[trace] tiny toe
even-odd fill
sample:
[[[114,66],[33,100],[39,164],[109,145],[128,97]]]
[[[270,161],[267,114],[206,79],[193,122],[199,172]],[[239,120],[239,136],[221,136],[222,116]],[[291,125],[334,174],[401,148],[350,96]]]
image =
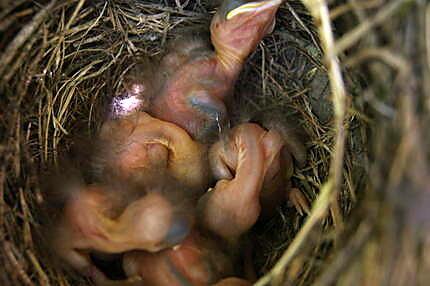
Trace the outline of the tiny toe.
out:
[[[300,190],[296,188],[292,188],[290,191],[288,196],[290,201],[302,217],[305,213],[307,214],[311,213],[310,212],[310,208],[309,203],[304,195]]]
[[[222,151],[220,150],[213,150],[213,148],[210,152],[209,159],[210,167],[212,171],[214,178],[218,180],[224,179],[229,180],[233,179],[233,175],[227,164],[223,158]]]

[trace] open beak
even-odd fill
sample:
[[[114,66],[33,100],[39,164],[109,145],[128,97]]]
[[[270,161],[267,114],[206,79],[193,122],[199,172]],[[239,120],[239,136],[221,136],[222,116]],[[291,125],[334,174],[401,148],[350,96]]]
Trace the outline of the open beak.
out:
[[[237,7],[229,11],[226,15],[226,20],[229,20],[236,16],[240,14],[247,13],[251,12],[254,13],[270,9],[281,4],[283,0],[268,0],[264,1],[258,1],[248,2]]]

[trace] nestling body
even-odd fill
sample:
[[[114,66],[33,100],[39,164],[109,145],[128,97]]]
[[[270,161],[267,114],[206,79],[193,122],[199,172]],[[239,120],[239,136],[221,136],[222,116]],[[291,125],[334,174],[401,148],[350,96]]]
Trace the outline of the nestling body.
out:
[[[138,249],[153,252],[178,244],[186,237],[192,228],[194,221],[194,214],[192,204],[183,198],[178,201],[176,192],[173,188],[179,188],[179,184],[163,187],[159,189],[155,189],[124,205],[120,198],[126,189],[113,190],[106,186],[99,185],[83,186],[79,190],[74,190],[72,195],[67,202],[62,216],[55,226],[51,242],[51,246],[57,255],[75,269],[97,281],[104,281],[105,277],[94,265],[90,257],[90,252],[111,253],[120,253]]]
[[[174,286],[189,285],[211,285],[217,282],[222,278],[234,274],[233,261],[222,249],[219,243],[209,237],[202,235],[194,230],[182,243],[173,248],[164,250],[158,253],[136,252],[130,252],[125,255],[123,264],[125,271],[130,278],[138,274],[146,284],[141,285],[163,286],[164,285]]]
[[[286,197],[293,168],[293,157],[288,151],[288,141],[275,128],[267,130],[257,124],[247,123],[235,127],[227,140],[220,140],[210,147],[228,121],[226,103],[246,59],[262,39],[273,28],[276,11],[283,1],[278,0],[246,1],[225,0],[211,22],[210,32],[213,47],[202,39],[187,41],[186,37],[174,42],[170,51],[163,57],[153,78],[143,75],[140,80],[128,86],[127,107],[114,99],[110,117],[103,125],[98,138],[102,150],[98,152],[97,183],[80,187],[67,201],[63,216],[56,230],[54,245],[60,256],[73,267],[98,282],[105,282],[106,278],[93,264],[89,256],[92,251],[107,253],[124,253],[124,270],[129,277],[140,276],[145,285],[206,285],[231,286],[250,285],[247,281],[234,277],[234,258],[226,254],[214,238],[221,238],[226,242],[236,241],[253,226],[263,211],[271,209]],[[212,177],[218,181],[212,191],[206,192]],[[198,208],[199,226],[194,226],[194,207]],[[168,186],[163,182],[165,177],[173,178]],[[182,199],[188,203],[177,204]]]
[[[174,123],[186,130],[193,138],[201,142],[212,142],[228,121],[226,101],[231,94],[239,74],[247,58],[255,49],[264,36],[272,30],[274,26],[276,13],[283,0],[246,1],[242,0],[225,0],[213,18],[210,26],[211,44],[201,37],[181,36],[171,43],[171,47],[160,62],[158,72],[150,79],[145,75],[149,73],[145,69],[139,83],[134,77],[134,88],[129,87],[129,94],[140,94],[142,109],[157,118]],[[142,92],[132,92],[136,89]]]

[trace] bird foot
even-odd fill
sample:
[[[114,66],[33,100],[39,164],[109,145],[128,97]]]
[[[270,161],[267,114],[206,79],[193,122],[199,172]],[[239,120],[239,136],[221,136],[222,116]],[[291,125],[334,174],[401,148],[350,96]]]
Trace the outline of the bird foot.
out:
[[[292,188],[289,192],[288,197],[290,203],[294,206],[298,213],[302,216],[305,214],[309,215],[310,211],[310,206],[308,201],[304,195],[300,190],[296,188]]]

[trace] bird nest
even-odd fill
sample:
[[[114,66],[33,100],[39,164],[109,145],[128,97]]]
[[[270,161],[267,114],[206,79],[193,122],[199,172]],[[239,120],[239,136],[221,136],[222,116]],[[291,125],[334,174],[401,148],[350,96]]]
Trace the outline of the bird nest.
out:
[[[429,134],[425,132],[430,112],[430,5],[423,1],[402,0],[334,1],[291,0],[284,4],[278,13],[275,31],[266,37],[249,59],[237,85],[232,107],[235,122],[243,121],[252,115],[274,112],[282,115],[284,120],[300,127],[306,135],[307,161],[305,166],[294,170],[293,182],[313,205],[310,214],[299,214],[286,202],[273,218],[252,230],[256,238],[253,261],[260,277],[257,285],[428,285],[430,269],[428,232],[430,217],[428,209],[430,186],[428,174]],[[36,237],[48,237],[50,233],[39,233],[42,220],[38,210],[44,199],[40,188],[42,172],[58,163],[58,158],[70,149],[77,134],[94,135],[100,126],[107,102],[122,90],[124,76],[139,60],[161,54],[169,40],[183,29],[207,26],[218,3],[204,0],[190,1],[173,0],[53,1],[3,1],[0,6],[0,260],[4,270],[0,274],[0,285],[74,285],[91,283],[55,268]]]

